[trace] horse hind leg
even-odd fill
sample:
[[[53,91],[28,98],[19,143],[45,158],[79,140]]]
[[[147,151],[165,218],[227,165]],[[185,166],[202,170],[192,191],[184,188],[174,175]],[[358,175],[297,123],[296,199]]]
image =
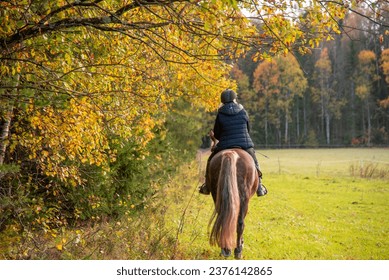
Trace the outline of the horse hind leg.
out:
[[[242,258],[243,244],[243,239],[244,223],[243,218],[239,218],[238,222],[237,231],[237,246],[234,250],[234,255],[235,259],[240,259]]]
[[[227,248],[222,248],[221,250],[221,254],[222,256],[227,258],[227,257],[231,256],[231,250]]]
[[[243,243],[243,239],[242,237],[240,245],[236,246],[238,247],[234,249],[234,255],[235,259],[242,259]]]

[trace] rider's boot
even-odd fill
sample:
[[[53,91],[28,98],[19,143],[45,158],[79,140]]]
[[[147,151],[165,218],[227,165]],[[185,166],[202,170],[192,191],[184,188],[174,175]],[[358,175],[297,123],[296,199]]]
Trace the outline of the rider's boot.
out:
[[[267,190],[265,186],[261,183],[261,179],[262,180],[260,176],[259,178],[259,182],[257,190],[257,196],[262,196],[266,195],[268,191]]]
[[[267,191],[266,187],[262,184],[262,172],[258,169],[257,169],[259,176],[259,181],[257,191],[256,190],[257,196],[262,196],[266,195],[268,191]]]
[[[206,185],[207,177],[209,167],[209,163],[212,158],[216,153],[217,152],[213,151],[209,158],[208,157],[205,173],[205,183],[202,184],[199,188],[199,192],[200,194],[209,195],[210,193],[210,191]]]
[[[205,182],[201,187],[200,185],[199,192],[200,194],[209,195],[210,193],[209,189],[207,187]]]

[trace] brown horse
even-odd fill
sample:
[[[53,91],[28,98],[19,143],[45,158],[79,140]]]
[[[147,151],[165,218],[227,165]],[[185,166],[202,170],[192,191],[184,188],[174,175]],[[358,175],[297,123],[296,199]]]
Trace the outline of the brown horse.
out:
[[[206,179],[206,183],[210,190],[215,204],[215,209],[211,219],[210,224],[214,221],[210,237],[210,241],[211,245],[218,245],[221,249],[222,255],[226,257],[230,256],[234,247],[235,258],[241,258],[242,254],[243,244],[244,219],[247,213],[249,200],[255,193],[258,185],[258,175],[252,157],[245,151],[239,148],[224,150],[216,154],[211,160],[209,164],[209,171]]]

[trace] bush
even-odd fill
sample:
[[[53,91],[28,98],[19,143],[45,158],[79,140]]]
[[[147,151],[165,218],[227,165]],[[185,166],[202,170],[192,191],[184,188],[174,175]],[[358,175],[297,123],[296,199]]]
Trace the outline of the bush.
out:
[[[17,237],[20,242],[27,242],[37,238],[42,232],[45,239],[50,238],[55,240],[70,228],[85,223],[91,225],[111,219],[119,220],[135,211],[140,213],[149,206],[152,201],[152,197],[162,190],[166,183],[176,171],[177,167],[194,158],[201,141],[201,122],[203,113],[198,111],[191,112],[189,102],[177,102],[167,117],[166,122],[155,129],[155,137],[144,147],[139,146],[135,140],[111,139],[111,150],[116,150],[116,160],[112,160],[107,166],[97,166],[69,160],[63,163],[70,166],[75,165],[80,170],[82,185],[76,185],[62,181],[58,178],[45,175],[34,160],[27,157],[25,152],[19,146],[13,149],[14,155],[7,155],[11,158],[17,158],[21,165],[10,168],[8,173],[2,172],[0,191],[0,233],[4,240],[9,239],[14,232],[18,232]],[[7,244],[8,248],[2,248],[4,258],[21,258],[28,257],[21,254],[12,253],[12,243]]]
[[[355,163],[351,164],[349,168],[350,174],[351,176],[365,178],[381,178],[379,179],[389,178],[389,168],[380,166],[379,165],[378,163],[361,161],[359,163]]]

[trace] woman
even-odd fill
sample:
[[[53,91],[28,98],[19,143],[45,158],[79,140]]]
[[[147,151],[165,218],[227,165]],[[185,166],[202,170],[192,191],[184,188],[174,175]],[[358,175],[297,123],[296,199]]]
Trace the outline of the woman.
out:
[[[215,122],[213,131],[211,131],[211,137],[214,136],[218,141],[217,145],[212,149],[212,153],[208,159],[206,170],[206,175],[207,177],[209,162],[219,151],[226,149],[239,147],[243,149],[253,157],[256,169],[257,169],[259,178],[259,185],[257,191],[257,196],[264,196],[267,192],[265,186],[261,184],[262,173],[255,155],[254,145],[249,134],[250,130],[249,123],[249,119],[247,113],[241,104],[236,103],[237,94],[232,89],[227,89],[221,93],[221,102],[224,104],[218,109],[218,113]],[[200,187],[199,192],[206,195],[210,193],[205,183]]]

